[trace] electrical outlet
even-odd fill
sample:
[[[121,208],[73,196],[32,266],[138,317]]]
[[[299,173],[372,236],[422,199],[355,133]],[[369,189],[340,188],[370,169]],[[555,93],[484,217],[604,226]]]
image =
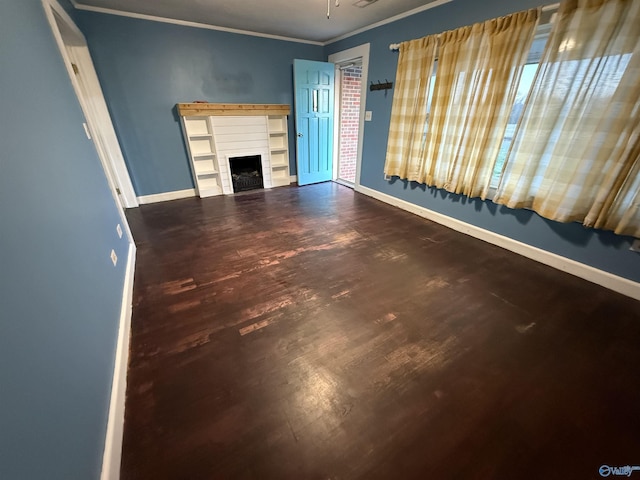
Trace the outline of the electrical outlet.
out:
[[[116,229],[117,233],[120,239],[123,235],[123,232],[120,224],[117,224]]]
[[[116,266],[117,262],[117,256],[114,250],[112,248],[111,252],[110,257],[114,266]]]
[[[365,111],[365,121],[372,121],[372,111]]]
[[[636,252],[640,252],[640,239],[635,239],[629,249],[632,251]]]

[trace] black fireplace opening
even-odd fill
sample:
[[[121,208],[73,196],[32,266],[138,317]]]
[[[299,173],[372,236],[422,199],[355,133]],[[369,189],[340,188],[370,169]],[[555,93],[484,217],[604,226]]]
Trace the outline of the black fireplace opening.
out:
[[[254,156],[231,157],[229,160],[233,185],[233,189],[235,193],[250,190],[264,188],[261,161],[261,155],[252,155]]]

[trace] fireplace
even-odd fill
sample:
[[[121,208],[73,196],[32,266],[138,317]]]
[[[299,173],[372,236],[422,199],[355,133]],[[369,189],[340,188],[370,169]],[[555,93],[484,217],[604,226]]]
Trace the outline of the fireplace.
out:
[[[250,155],[252,156],[229,157],[229,165],[230,167],[234,193],[248,190],[264,188],[262,169],[261,155]]]

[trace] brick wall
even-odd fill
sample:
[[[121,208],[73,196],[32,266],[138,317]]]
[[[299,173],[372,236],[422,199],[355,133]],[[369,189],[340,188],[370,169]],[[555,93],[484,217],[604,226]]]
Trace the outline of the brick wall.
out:
[[[340,133],[339,166],[338,178],[352,182],[355,182],[355,175],[357,152],[359,120],[360,106],[360,95],[362,71],[362,66],[353,66],[341,71],[341,104]]]

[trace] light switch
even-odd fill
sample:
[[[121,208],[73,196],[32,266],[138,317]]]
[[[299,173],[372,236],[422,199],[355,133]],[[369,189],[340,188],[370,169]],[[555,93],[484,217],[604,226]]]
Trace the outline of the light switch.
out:
[[[372,119],[372,111],[365,111],[365,121],[371,121]]]

